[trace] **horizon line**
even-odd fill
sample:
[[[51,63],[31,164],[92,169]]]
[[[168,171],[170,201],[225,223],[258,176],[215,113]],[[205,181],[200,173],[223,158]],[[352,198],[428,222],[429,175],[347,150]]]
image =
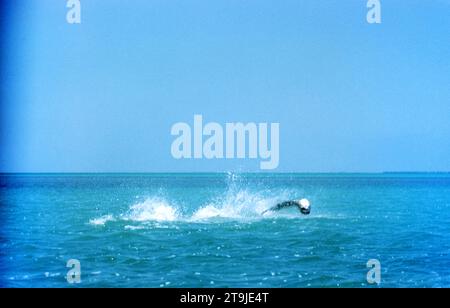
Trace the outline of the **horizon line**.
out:
[[[151,172],[153,171],[121,171],[117,172],[105,171],[94,171],[66,172],[64,171],[60,172],[35,171],[31,172],[0,172],[0,175],[11,175],[54,174],[94,174],[108,174],[231,174],[262,174],[260,175],[269,174],[450,174],[450,171],[291,171],[269,172],[265,171],[261,172],[253,171],[182,171],[178,172],[172,171],[167,172],[163,171]]]

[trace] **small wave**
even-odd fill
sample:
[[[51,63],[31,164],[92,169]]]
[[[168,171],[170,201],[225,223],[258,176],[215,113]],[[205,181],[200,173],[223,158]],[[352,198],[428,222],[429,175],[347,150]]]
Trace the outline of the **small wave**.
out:
[[[139,226],[127,225],[123,228],[126,230],[141,230],[146,228],[143,226]]]
[[[104,225],[108,222],[110,221],[114,221],[114,217],[111,215],[105,215],[98,218],[92,219],[88,222],[93,225],[99,225],[103,226]]]

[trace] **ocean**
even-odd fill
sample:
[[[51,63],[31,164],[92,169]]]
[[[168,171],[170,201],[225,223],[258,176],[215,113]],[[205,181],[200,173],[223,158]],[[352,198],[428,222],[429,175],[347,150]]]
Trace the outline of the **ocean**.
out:
[[[450,287],[450,174],[274,174],[196,173],[190,174],[4,174],[0,178],[0,287],[311,287]],[[311,214],[306,216],[293,209],[260,214],[280,201],[307,197],[311,203]],[[69,259],[80,263],[80,282],[72,285],[66,278]],[[367,261],[377,259],[380,265],[380,284],[369,283]]]

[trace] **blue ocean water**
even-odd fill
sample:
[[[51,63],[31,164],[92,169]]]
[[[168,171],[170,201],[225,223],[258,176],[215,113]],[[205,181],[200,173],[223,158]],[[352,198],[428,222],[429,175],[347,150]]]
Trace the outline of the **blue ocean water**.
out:
[[[76,286],[89,287],[373,287],[367,283],[367,260],[376,258],[381,264],[381,287],[450,287],[450,174],[93,174],[34,174],[30,175],[2,175],[0,193],[0,287],[74,287],[66,281],[67,260],[78,259],[81,265],[81,283]],[[310,216],[303,216],[293,209],[261,215],[263,211],[280,201],[307,197],[313,205]]]

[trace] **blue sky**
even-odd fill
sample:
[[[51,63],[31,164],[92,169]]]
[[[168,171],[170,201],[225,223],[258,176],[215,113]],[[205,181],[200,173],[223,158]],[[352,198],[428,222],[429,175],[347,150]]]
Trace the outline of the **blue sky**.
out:
[[[259,160],[174,160],[170,152],[172,124],[182,121],[192,123],[194,114],[202,114],[205,121],[226,122],[280,122],[280,164],[277,172],[299,172],[450,171],[450,0],[420,1],[382,0],[382,25],[371,25],[366,22],[366,0],[335,1],[197,0],[82,1],[82,24],[73,26],[67,23],[65,1],[43,0],[15,0],[2,6],[1,131],[0,169],[11,172],[175,172],[198,171],[259,171]]]

